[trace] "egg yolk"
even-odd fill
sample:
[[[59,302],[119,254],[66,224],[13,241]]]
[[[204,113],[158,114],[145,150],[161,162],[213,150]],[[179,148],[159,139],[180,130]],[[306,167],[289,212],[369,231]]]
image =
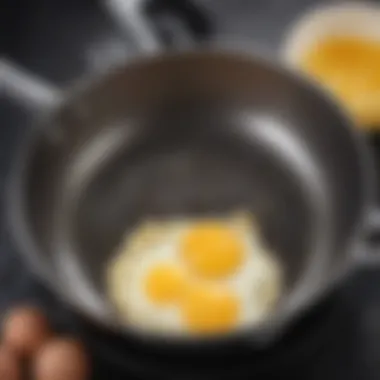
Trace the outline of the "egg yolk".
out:
[[[153,303],[161,305],[165,305],[178,301],[184,290],[186,281],[180,269],[174,265],[165,263],[162,263],[155,266],[149,271],[145,280],[145,291],[148,298]]]
[[[380,124],[380,43],[362,38],[356,37],[341,37],[340,36],[327,38],[319,42],[303,55],[301,66],[305,71],[313,76],[329,89],[342,103],[361,126],[369,128]]]
[[[226,288],[199,286],[199,285],[188,290],[181,303],[181,313],[184,323],[190,332],[198,334],[212,334],[225,333],[233,330],[236,326],[238,320],[239,310],[239,299],[231,292]]]
[[[195,273],[209,279],[217,279],[234,273],[242,263],[244,248],[242,243],[239,239],[237,233],[226,226],[218,223],[210,223],[204,222],[196,225],[184,236],[181,242],[181,252],[185,261]]]

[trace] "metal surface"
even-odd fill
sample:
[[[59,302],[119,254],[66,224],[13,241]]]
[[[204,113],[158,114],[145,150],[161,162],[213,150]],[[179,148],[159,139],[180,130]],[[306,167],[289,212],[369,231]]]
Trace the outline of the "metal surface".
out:
[[[21,101],[22,105],[27,108],[31,108],[39,110],[43,110],[50,107],[54,107],[60,100],[60,95],[58,90],[43,80],[43,79],[34,77],[33,74],[25,72],[20,68],[16,67],[13,63],[4,59],[0,61],[0,91],[7,96]]]
[[[153,30],[152,26],[148,25],[149,20],[141,14],[141,8],[143,1],[139,0],[124,1],[122,0],[105,0],[105,6],[115,19],[127,35],[132,35],[135,43],[139,48],[141,52],[150,53],[159,52],[161,49],[161,42],[159,36]]]

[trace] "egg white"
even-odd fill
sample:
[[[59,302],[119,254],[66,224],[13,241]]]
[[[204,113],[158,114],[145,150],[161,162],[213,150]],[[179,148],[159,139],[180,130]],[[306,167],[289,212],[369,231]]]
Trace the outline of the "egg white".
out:
[[[191,276],[183,261],[179,250],[180,240],[193,224],[200,220],[188,220],[156,221],[147,222],[133,232],[122,245],[120,250],[108,267],[107,278],[109,296],[116,307],[123,321],[129,325],[147,332],[169,334],[188,334],[187,329],[181,318],[179,306],[175,305],[163,306],[155,304],[148,299],[145,293],[145,279],[150,269],[156,265],[164,262],[176,265],[184,271],[184,275]],[[260,234],[249,217],[239,215],[234,217],[219,219],[238,232],[244,244],[244,261],[240,268],[233,274],[221,280],[208,280],[204,282],[226,286],[238,297],[240,306],[239,317],[236,328],[250,326],[260,323],[271,311],[280,294],[281,284],[281,273],[279,264],[265,248],[260,239]]]
[[[150,269],[156,265],[165,262],[176,264],[181,268],[181,261],[176,249],[180,235],[180,227],[173,225],[169,228],[163,227],[161,223],[156,227],[154,223],[149,224],[136,231],[122,247],[120,252],[109,268],[108,279],[110,296],[125,322],[134,327],[143,329],[147,331],[164,332],[179,332],[182,327],[178,308],[174,305],[162,306],[152,303],[145,294],[145,279]]]

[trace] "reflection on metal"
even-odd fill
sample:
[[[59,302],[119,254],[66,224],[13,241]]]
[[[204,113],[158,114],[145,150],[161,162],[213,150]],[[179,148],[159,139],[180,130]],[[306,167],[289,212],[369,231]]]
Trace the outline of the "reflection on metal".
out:
[[[105,5],[111,15],[125,31],[130,36],[132,36],[137,47],[143,51],[149,53],[157,52],[161,50],[161,44],[148,20],[143,16],[142,7],[143,1],[139,0],[105,0]]]
[[[11,96],[22,103],[26,106],[39,109],[44,108],[48,108],[55,105],[60,99],[59,91],[49,84],[18,67],[4,59],[0,59],[0,93],[4,93],[9,96]]]

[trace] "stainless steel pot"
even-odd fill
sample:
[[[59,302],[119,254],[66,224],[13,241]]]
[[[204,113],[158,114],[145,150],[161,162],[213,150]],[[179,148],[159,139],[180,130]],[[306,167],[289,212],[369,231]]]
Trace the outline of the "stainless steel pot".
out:
[[[275,342],[293,319],[315,304],[360,264],[377,261],[373,247],[368,246],[367,236],[378,228],[379,222],[374,202],[374,174],[370,155],[360,135],[333,101],[308,82],[274,62],[258,55],[211,48],[145,56],[89,81],[83,81],[68,92],[60,92],[36,81],[29,75],[4,62],[1,67],[1,80],[7,91],[44,109],[37,126],[33,128],[22,146],[10,180],[9,204],[11,227],[24,257],[52,290],[62,297],[77,311],[96,323],[125,337],[173,353],[188,352],[190,347],[197,350],[230,347],[235,342],[258,346]],[[209,339],[160,338],[140,334],[119,323],[105,295],[103,278],[105,266],[123,234],[139,220],[152,215],[203,214],[228,211],[244,207],[257,216],[265,237],[284,269],[286,281],[282,299],[274,314],[262,326],[227,336]],[[147,49],[157,50],[145,25],[133,25]]]

